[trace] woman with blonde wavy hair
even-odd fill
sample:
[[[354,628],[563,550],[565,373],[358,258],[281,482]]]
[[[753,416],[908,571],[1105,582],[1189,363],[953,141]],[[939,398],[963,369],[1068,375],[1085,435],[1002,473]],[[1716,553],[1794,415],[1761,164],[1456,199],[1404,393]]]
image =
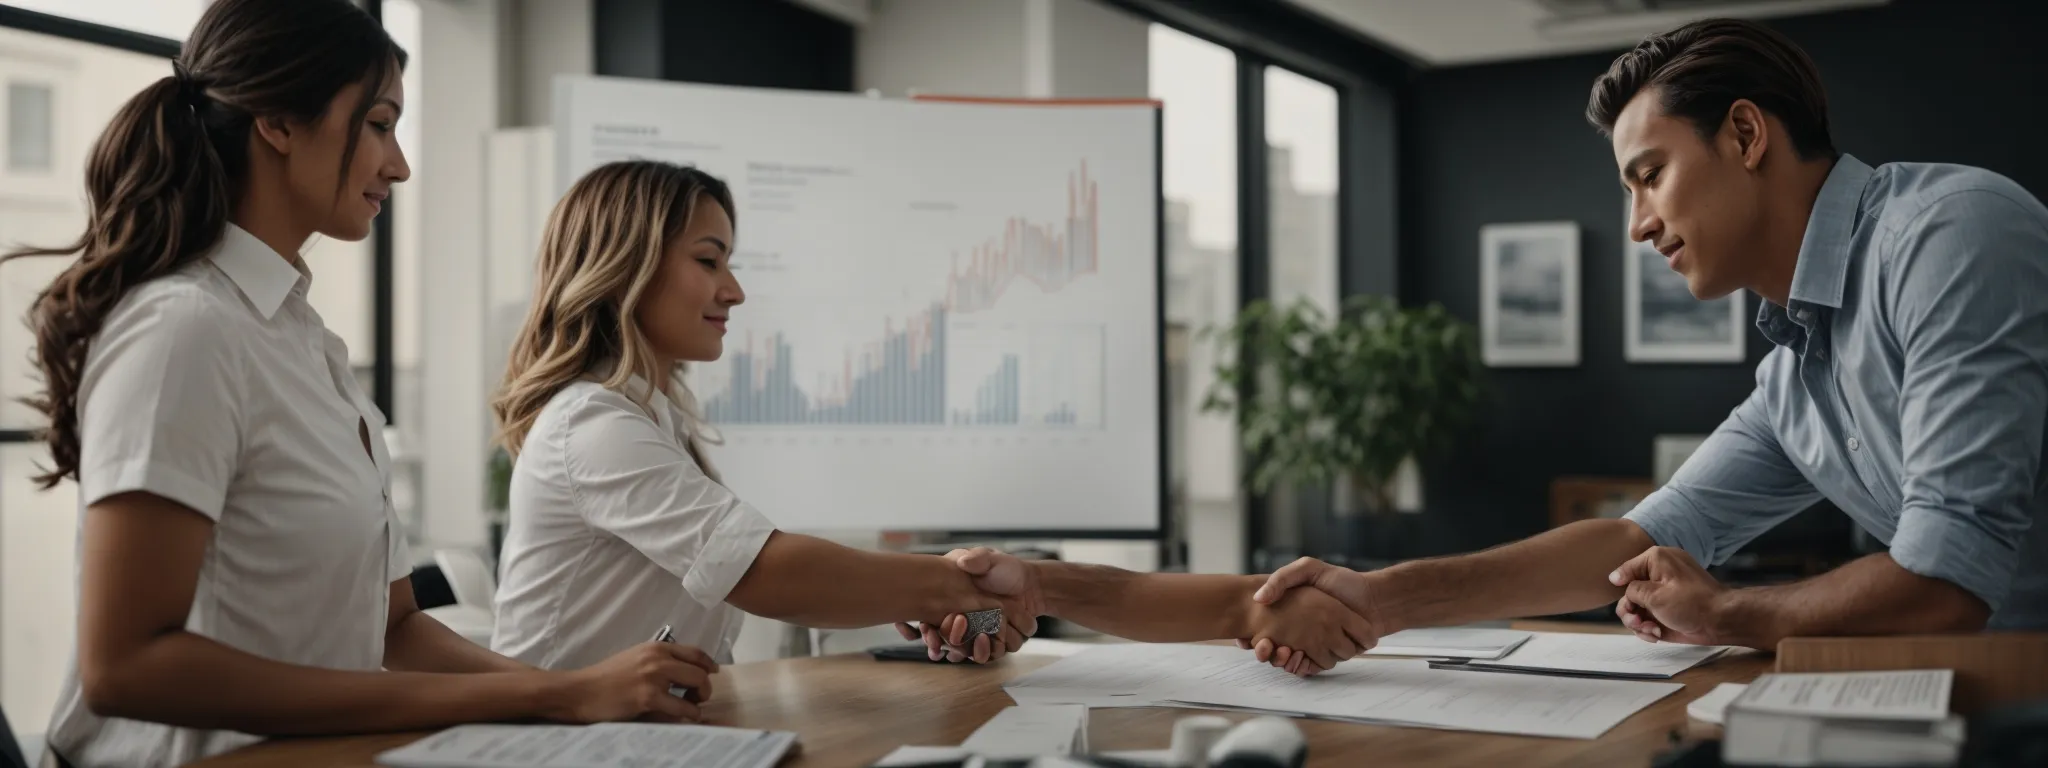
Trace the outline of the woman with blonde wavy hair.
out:
[[[658,626],[670,626],[675,640],[729,662],[743,612],[813,627],[853,627],[914,620],[954,628],[951,638],[960,642],[963,612],[1004,606],[1007,620],[998,638],[978,637],[952,654],[985,662],[1017,647],[1035,627],[1035,612],[978,590],[970,575],[944,557],[867,552],[784,531],[724,486],[703,450],[703,429],[681,374],[684,363],[718,359],[729,313],[745,299],[731,266],[735,207],[726,184],[698,169],[651,161],[626,161],[601,166],[578,181],[550,214],[538,259],[534,300],[512,348],[503,386],[493,403],[503,447],[515,457],[492,648],[542,668],[577,668],[646,639]]]

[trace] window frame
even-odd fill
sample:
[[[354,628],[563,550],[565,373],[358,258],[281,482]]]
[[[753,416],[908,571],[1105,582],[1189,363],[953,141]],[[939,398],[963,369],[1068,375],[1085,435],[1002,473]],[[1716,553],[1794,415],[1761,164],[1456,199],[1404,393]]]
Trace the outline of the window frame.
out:
[[[1408,98],[1405,87],[1422,68],[1421,63],[1392,52],[1327,19],[1282,2],[1246,2],[1242,0],[1100,0],[1106,4],[1229,49],[1237,58],[1237,124],[1238,308],[1272,296],[1272,195],[1270,187],[1265,78],[1268,67],[1278,67],[1334,88],[1338,97],[1337,283],[1340,300],[1362,294],[1398,296],[1398,215],[1396,193],[1400,179],[1398,119]],[[1267,534],[1274,509],[1271,495],[1245,492],[1243,564],[1246,572],[1258,572],[1257,554],[1270,547]],[[1255,396],[1253,376],[1239,383],[1241,401]]]

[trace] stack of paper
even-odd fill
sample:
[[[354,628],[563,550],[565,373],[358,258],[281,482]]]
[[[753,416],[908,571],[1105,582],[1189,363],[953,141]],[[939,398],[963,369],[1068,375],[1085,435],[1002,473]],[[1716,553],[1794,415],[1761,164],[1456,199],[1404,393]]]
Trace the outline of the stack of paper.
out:
[[[1248,653],[1229,646],[1158,645],[1110,646],[1077,654],[1015,679],[1005,688],[1020,704],[1059,701],[1104,706],[1186,706],[1311,716],[1364,722],[1570,738],[1594,738],[1646,706],[1682,688],[1679,684],[1460,672],[1434,669],[1422,660],[1358,659],[1340,663],[1335,669],[1313,678],[1298,678],[1253,660]]]
[[[1606,635],[1567,633],[1537,633],[1529,641],[1504,657],[1493,661],[1477,660],[1455,663],[1460,668],[1488,671],[1583,675],[1624,678],[1667,679],[1718,656],[1730,649],[1726,646],[1706,646],[1648,642],[1631,635]]]
[[[1956,760],[1966,733],[1962,718],[1948,712],[1953,670],[1932,670],[1788,674],[1761,675],[1727,709],[1722,761],[1732,764],[1806,766],[1871,766],[1948,765]]]
[[[1518,630],[1452,627],[1405,630],[1381,637],[1375,647],[1367,652],[1368,656],[1442,657],[1476,659],[1497,659],[1508,654],[1531,638],[1532,633]]]

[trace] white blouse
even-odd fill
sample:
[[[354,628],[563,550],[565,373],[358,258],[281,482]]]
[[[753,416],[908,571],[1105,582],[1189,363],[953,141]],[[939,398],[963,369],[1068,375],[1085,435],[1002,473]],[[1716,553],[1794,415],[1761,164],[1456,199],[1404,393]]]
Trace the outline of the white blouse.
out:
[[[389,501],[383,414],[363,395],[348,365],[347,348],[305,300],[311,275],[232,223],[214,252],[171,274],[136,287],[117,306],[91,343],[79,394],[81,509],[120,493],[143,490],[186,506],[215,523],[184,629],[243,651],[289,664],[347,670],[382,668],[389,586],[412,570],[404,538]],[[74,656],[50,727],[50,745],[78,768],[182,764],[258,741],[238,732],[193,729],[93,715],[83,703]],[[366,428],[370,450],[367,455],[359,430]]]
[[[706,475],[687,448],[687,428],[674,403],[657,391],[650,399],[652,414],[625,395],[588,380],[573,382],[550,399],[526,438],[511,478],[509,528],[504,541],[492,647],[497,652],[549,670],[585,667],[651,638],[661,625],[671,625],[676,642],[696,646],[727,664],[745,614],[723,603],[775,529],[772,522]],[[647,383],[633,376],[629,388],[646,392]]]

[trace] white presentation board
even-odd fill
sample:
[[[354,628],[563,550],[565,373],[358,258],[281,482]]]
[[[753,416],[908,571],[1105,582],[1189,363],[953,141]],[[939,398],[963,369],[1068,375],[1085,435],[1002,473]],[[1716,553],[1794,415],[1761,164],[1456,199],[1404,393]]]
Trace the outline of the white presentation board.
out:
[[[734,267],[747,297],[731,314],[722,360],[693,365],[687,380],[724,444],[711,451],[730,488],[786,530],[1156,531],[1163,507],[1158,112],[1151,104],[954,103],[592,77],[563,77],[555,91],[557,185],[560,190],[605,161],[644,158],[696,165],[729,183],[737,203]]]

